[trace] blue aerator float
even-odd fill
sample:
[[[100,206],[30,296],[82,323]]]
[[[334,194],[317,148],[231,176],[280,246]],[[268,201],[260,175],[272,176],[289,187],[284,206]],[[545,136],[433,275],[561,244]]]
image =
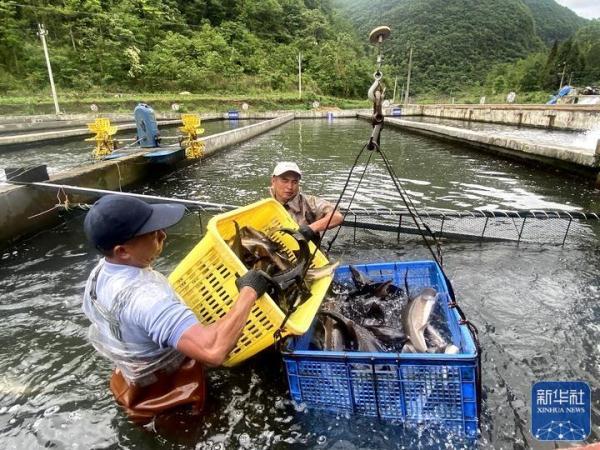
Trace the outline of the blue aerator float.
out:
[[[160,134],[155,116],[154,111],[150,106],[144,103],[139,103],[134,109],[134,118],[136,123],[137,133],[137,140],[141,148],[152,148],[160,146]]]

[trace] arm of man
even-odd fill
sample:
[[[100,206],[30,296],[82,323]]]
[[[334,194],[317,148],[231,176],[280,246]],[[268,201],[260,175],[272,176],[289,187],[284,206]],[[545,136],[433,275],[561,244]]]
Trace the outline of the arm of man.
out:
[[[318,219],[308,225],[314,232],[319,233],[329,229],[334,228],[342,224],[343,220],[343,216],[335,207],[332,203],[322,198],[315,196],[307,196],[307,207],[310,208]]]
[[[177,344],[177,349],[187,356],[212,367],[220,366],[224,361],[237,342],[246,323],[250,312],[257,298],[257,294],[255,290],[249,287],[243,287],[236,302],[226,315],[212,324],[207,326],[196,324],[188,328],[181,336]]]
[[[269,282],[260,272],[250,270],[235,281],[239,294],[228,313],[211,325],[206,326],[200,324],[191,309],[182,303],[167,282],[148,282],[131,293],[133,299],[129,302],[130,308],[126,310],[128,320],[147,333],[149,338],[162,348],[170,347],[175,348],[187,356],[209,366],[218,366],[223,362],[239,338],[256,299],[265,293]]]
[[[342,224],[343,220],[343,216],[339,211],[335,210],[328,213],[322,218],[310,224],[309,225],[312,230],[316,232],[322,232],[327,228],[329,229],[334,228]],[[328,222],[329,226],[327,227]]]

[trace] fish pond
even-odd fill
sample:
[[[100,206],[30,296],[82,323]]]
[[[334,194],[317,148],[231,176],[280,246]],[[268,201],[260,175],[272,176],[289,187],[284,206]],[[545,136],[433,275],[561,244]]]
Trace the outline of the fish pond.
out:
[[[534,440],[530,433],[531,385],[538,380],[583,380],[593,389],[592,433],[587,442],[600,441],[600,268],[599,229],[590,225],[588,240],[562,246],[538,244],[449,242],[443,244],[445,267],[464,313],[480,329],[483,373],[483,406],[480,437],[475,444],[429,427],[411,427],[375,419],[314,411],[290,401],[285,373],[277,350],[267,351],[233,369],[214,369],[209,372],[209,406],[203,418],[177,418],[174,429],[160,432],[131,425],[113,401],[107,385],[112,365],[97,354],[86,340],[87,321],[80,309],[85,280],[99,258],[85,243],[82,229],[83,213],[67,213],[63,224],[4,250],[0,257],[0,445],[4,448],[262,448],[369,449],[421,448],[556,448]],[[590,182],[514,163],[462,147],[387,128],[383,130],[382,146],[416,206],[455,209],[490,208],[600,210],[600,200]],[[370,134],[370,125],[362,120],[296,120],[201,162],[134,189],[138,192],[243,205],[266,197],[274,162],[281,160],[296,160],[304,172],[303,190],[336,200],[356,155]],[[346,263],[419,260],[430,259],[427,250],[415,237],[408,239],[384,232],[344,229],[333,246],[329,258]],[[155,267],[168,274],[201,238],[210,215],[191,213],[169,231],[165,251]],[[360,206],[402,206],[380,160],[374,157],[354,200]]]
[[[0,148],[0,169],[8,167],[17,167],[31,165],[46,164],[50,175],[54,175],[68,169],[93,163],[92,149],[94,148],[94,142],[85,142],[86,136],[78,136],[65,140],[55,141],[43,145],[33,144]],[[236,128],[258,122],[253,120],[213,120],[202,122],[201,128],[205,130],[202,136],[207,136],[227,131]],[[176,126],[159,127],[161,137],[166,138],[161,142],[165,145],[170,145],[176,143],[177,139],[169,139],[179,134]],[[136,131],[134,129],[119,132],[116,137],[117,141],[121,139],[135,139]],[[123,141],[118,144],[119,148],[127,147],[129,151],[135,151],[130,141]],[[0,170],[0,181],[6,180],[4,170]]]

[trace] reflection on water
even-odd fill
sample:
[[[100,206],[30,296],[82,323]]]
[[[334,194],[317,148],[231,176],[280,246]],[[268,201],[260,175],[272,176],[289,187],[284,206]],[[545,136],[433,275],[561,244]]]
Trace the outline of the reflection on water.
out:
[[[107,385],[111,365],[95,353],[85,340],[87,322],[80,310],[82,289],[97,256],[83,244],[82,215],[75,215],[66,223],[13,247],[0,256],[0,442],[7,448],[69,447],[76,443],[81,448],[312,448],[319,449],[456,448],[465,445],[457,437],[431,429],[312,411],[290,402],[283,370],[276,351],[268,352],[232,370],[210,370],[210,408],[198,424],[181,417],[175,431],[163,430],[161,434],[131,426],[113,403]],[[506,244],[448,244],[444,246],[446,269],[467,316],[479,327],[483,350],[484,410],[479,448],[530,448],[536,443],[529,434],[530,392],[532,382],[547,379],[589,381],[594,401],[592,441],[600,439],[600,346],[600,255],[596,247],[573,246],[568,248]],[[304,189],[335,200],[351,164],[370,132],[367,122],[335,119],[331,124],[324,121],[297,121],[144,186],[141,191],[228,203],[244,204],[264,197],[273,166],[277,160],[297,160],[304,172]],[[491,204],[512,208],[522,205],[551,204],[588,210],[597,207],[597,193],[584,182],[534,170],[490,156],[386,128],[382,144],[407,189],[420,206],[455,207],[460,203],[473,207]],[[345,263],[424,259],[429,256],[422,246],[376,231],[358,231],[355,240],[350,230],[342,231],[331,256]],[[200,238],[201,228],[196,214],[190,214],[171,231],[157,268],[166,274],[185,256]],[[359,204],[397,205],[381,163],[376,161],[365,176],[368,189],[360,190]],[[210,216],[201,214],[203,229]]]
[[[405,120],[427,123],[431,123],[448,126],[462,128],[474,131],[480,131],[500,136],[529,141],[539,144],[564,146],[576,148],[580,149],[595,150],[597,143],[600,138],[600,124],[597,129],[584,131],[549,130],[525,126],[519,127],[507,125],[432,117],[426,117],[406,116]]]
[[[462,147],[411,134],[406,135],[392,128],[387,128],[382,138],[382,146],[416,206],[455,209],[495,208],[504,209],[544,209],[548,208],[597,210],[597,201],[592,187],[587,183],[559,177],[548,178],[548,172],[540,172],[514,162],[497,158]],[[310,193],[318,193],[331,200],[335,200],[346,182],[350,167],[369,133],[370,125],[365,121],[339,119],[333,123],[298,120],[257,138],[202,164],[188,167],[144,188],[149,192],[166,194],[170,192],[200,200],[217,201],[232,204],[244,204],[260,198],[266,192],[274,162],[281,160],[299,160],[306,175],[303,188]],[[401,207],[401,200],[394,187],[380,158],[374,154],[353,203],[358,206]],[[355,170],[344,201],[349,200],[366,165],[368,151]]]
[[[47,165],[49,174],[55,174],[65,170],[84,165],[94,163],[91,152],[94,146],[93,142],[85,142],[86,136],[79,136],[65,140],[52,143],[28,145],[22,149],[12,148],[8,150],[0,148],[0,169],[8,167],[18,167],[43,164]],[[248,120],[219,120],[202,122],[202,127],[205,131],[203,136],[208,136],[257,122]],[[178,135],[177,127],[172,126],[168,127],[160,127],[161,136],[166,138]],[[135,139],[136,131],[130,130],[117,133],[117,139]],[[164,139],[163,145],[170,145],[178,141],[171,139]],[[0,180],[6,180],[4,170],[0,170]],[[119,147],[130,145],[130,142],[124,141],[119,144]]]

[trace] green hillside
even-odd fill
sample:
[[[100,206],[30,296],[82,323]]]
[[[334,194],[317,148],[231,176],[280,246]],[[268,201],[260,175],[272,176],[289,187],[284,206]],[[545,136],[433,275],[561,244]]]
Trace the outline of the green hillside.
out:
[[[372,79],[375,57],[373,50],[366,42],[369,30],[384,23],[392,27],[392,38],[386,45],[386,77],[399,76],[400,87],[407,71],[409,47],[414,50],[411,93],[449,93],[484,84],[491,68],[500,63],[514,62],[532,54],[543,54],[549,42],[556,38],[566,40],[585,21],[551,0],[103,0],[37,0],[29,3],[0,0],[0,90],[5,97],[48,92],[49,85],[43,52],[37,32],[37,23],[43,23],[48,31],[47,39],[57,88],[61,92],[85,93],[128,92],[170,92],[189,91],[195,94],[249,94],[290,93],[297,89],[298,58],[301,53],[305,100],[318,95],[362,99]],[[596,53],[594,41],[586,44],[592,59]]]
[[[578,30],[574,36],[561,43],[556,42],[551,48],[539,53],[532,54],[525,58],[512,63],[498,64],[488,74],[485,86],[487,94],[505,94],[509,91],[526,92],[541,90],[548,92],[554,92],[559,88],[562,78],[563,84],[570,84],[581,87],[589,85],[600,86],[600,20],[592,20]]]
[[[0,0],[0,91],[17,93],[48,89],[48,81],[42,48],[37,34],[37,22],[44,23],[48,32],[48,43],[56,83],[59,90],[87,91],[171,91],[252,93],[276,91],[281,92],[292,91],[297,88],[298,56],[302,55],[304,89],[312,93],[345,97],[362,97],[368,84],[373,63],[366,55],[362,44],[349,23],[335,16],[328,0],[74,0],[36,1],[31,4]]]
[[[532,13],[536,29],[536,33],[543,39],[543,41],[550,45],[556,40],[563,41],[570,37],[581,27],[585,25],[588,21],[584,18],[580,17],[571,10],[557,3],[553,0],[522,0],[524,4],[528,6]]]
[[[484,82],[491,67],[497,64],[518,60],[532,53],[544,51],[544,42],[555,37],[566,38],[575,31],[580,24],[586,22],[567,9],[559,6],[552,0],[381,0],[374,1],[357,0],[335,0],[334,5],[353,22],[364,36],[375,26],[385,24],[392,28],[392,37],[387,48],[387,61],[393,72],[403,79],[407,71],[408,49],[413,46],[413,68],[411,86],[411,93],[448,93]]]

